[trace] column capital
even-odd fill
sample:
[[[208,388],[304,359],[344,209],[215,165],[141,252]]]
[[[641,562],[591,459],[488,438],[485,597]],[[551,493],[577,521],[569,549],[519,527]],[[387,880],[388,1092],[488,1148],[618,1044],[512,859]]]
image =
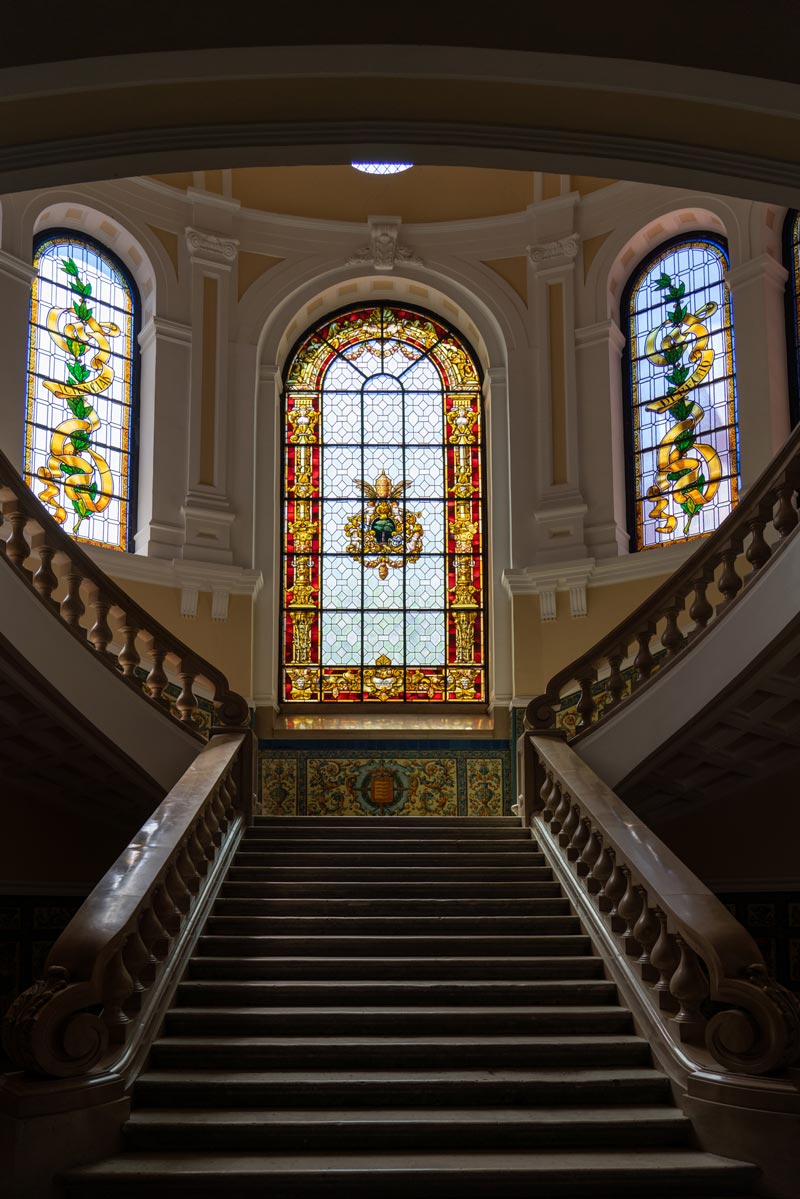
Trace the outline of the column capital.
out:
[[[529,245],[527,251],[529,260],[535,270],[543,270],[572,268],[580,247],[580,236],[577,232],[555,240]]]
[[[224,269],[231,269],[237,258],[240,244],[238,239],[224,236],[214,232],[187,226],[185,231],[186,245],[192,261]]]

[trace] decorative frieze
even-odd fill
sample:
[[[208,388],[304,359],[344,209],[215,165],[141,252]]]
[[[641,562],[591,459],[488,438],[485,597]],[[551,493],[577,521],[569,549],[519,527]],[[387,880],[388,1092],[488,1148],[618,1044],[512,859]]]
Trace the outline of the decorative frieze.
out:
[[[407,247],[399,244],[399,218],[369,218],[370,242],[353,253],[347,260],[347,265],[372,265],[375,270],[392,271],[397,264],[406,265],[422,265],[422,261]]]

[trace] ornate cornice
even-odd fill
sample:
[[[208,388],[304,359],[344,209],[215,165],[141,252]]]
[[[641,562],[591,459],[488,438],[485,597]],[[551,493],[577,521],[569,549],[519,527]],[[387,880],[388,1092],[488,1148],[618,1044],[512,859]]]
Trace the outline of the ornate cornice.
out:
[[[385,218],[377,219],[369,218],[370,238],[369,243],[355,251],[347,260],[347,265],[363,265],[370,264],[375,270],[392,271],[397,264],[406,265],[422,265],[421,260],[408,247],[400,245],[398,241],[400,218]]]

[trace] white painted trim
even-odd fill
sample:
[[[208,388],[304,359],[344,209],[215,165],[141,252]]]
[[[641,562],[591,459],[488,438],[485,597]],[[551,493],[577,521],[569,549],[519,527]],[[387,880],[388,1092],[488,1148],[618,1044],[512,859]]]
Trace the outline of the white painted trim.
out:
[[[126,554],[101,547],[81,546],[99,568],[115,579],[136,581],[169,587],[178,588],[193,584],[203,591],[210,591],[215,587],[226,590],[229,594],[255,597],[263,585],[263,576],[261,572],[232,565],[183,559],[164,560],[133,554]]]
[[[693,541],[673,546],[664,546],[654,550],[597,560],[590,558],[542,566],[533,565],[524,568],[508,569],[503,572],[503,583],[510,596],[533,594],[539,595],[548,589],[564,592],[583,581],[588,588],[620,584],[636,580],[668,576],[682,566],[697,549],[697,543]]]

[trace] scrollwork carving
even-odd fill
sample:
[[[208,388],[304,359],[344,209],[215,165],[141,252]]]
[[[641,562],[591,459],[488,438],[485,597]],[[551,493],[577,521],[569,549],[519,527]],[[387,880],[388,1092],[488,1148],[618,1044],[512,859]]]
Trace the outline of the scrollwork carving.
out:
[[[53,1077],[72,1077],[86,1073],[102,1058],[108,1047],[108,1031],[101,1017],[82,1009],[96,1001],[88,984],[71,984],[66,971],[60,967],[50,967],[44,979],[37,981],[14,1001],[6,1014],[3,1024],[3,1048],[12,1061],[23,1070]]]
[[[706,1030],[706,1045],[716,1061],[726,1069],[746,1074],[763,1074],[788,1067],[800,1060],[800,1000],[769,976],[763,963],[753,963],[746,971],[746,980],[724,980],[719,990],[724,998],[742,1006],[719,1012],[709,1020]]]

